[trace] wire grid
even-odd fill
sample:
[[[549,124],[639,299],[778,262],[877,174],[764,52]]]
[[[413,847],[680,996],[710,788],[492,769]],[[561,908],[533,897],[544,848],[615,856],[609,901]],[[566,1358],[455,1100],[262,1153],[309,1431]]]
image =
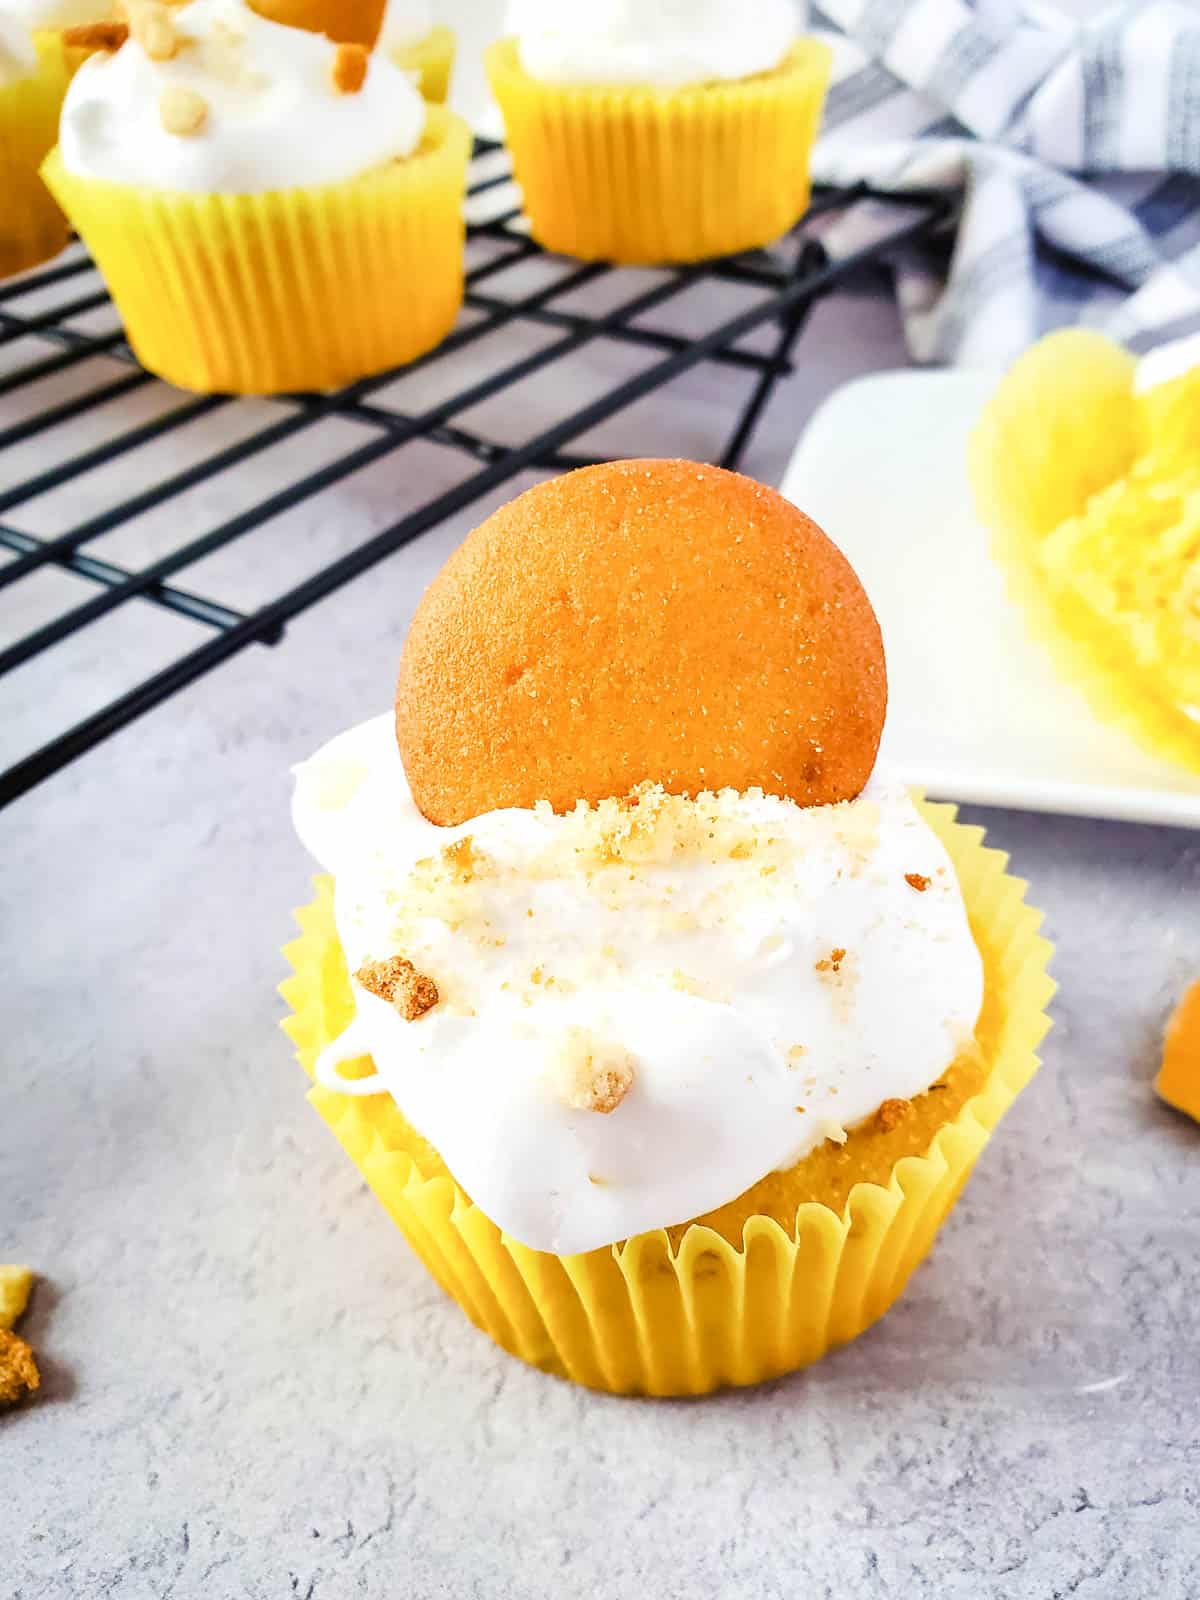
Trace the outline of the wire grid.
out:
[[[741,370],[751,381],[740,390],[720,464],[737,466],[777,381],[791,370],[791,353],[813,303],[864,263],[934,231],[947,220],[947,201],[931,192],[905,196],[893,225],[870,247],[835,263],[802,227],[782,250],[645,273],[546,256],[527,234],[504,150],[480,140],[473,161],[468,203],[468,269],[464,319],[438,349],[407,368],[361,380],[333,393],[273,397],[269,404],[172,391],[138,366],[91,262],[78,244],[61,262],[0,286],[1,405],[15,394],[18,420],[0,429],[0,596],[18,620],[15,637],[0,646],[0,681],[134,601],[189,621],[173,658],[0,772],[0,805],[6,804],[250,644],[276,644],[286,622],[524,469],[563,470],[597,459],[566,450],[574,440],[702,362]],[[339,552],[292,586],[247,610],[173,580],[238,541],[246,540],[338,483],[421,439],[467,457],[466,474],[376,531],[352,529]],[[313,449],[319,423],[351,423],[352,447],[256,489],[234,516],[222,516],[139,566],[97,555],[96,543],[161,512],[285,444]],[[649,364],[603,390],[594,400],[515,443],[498,443],[465,424],[468,411],[572,357],[613,343],[642,350]],[[49,534],[21,527],[42,500],[84,493],[90,477],[123,458],[136,469],[137,455],[207,417],[260,424],[96,511]],[[405,408],[405,392],[421,375],[501,329],[535,330],[542,342],[530,353],[492,368],[434,403]],[[695,338],[649,326],[641,319],[707,280],[744,290],[748,304]],[[25,590],[2,592],[47,572],[68,573],[94,591],[76,604],[24,604]],[[98,357],[103,380],[38,408],[21,397],[91,377]],[[600,313],[569,304],[583,288],[608,279],[616,302]],[[817,192],[809,219],[873,194],[861,188]],[[87,422],[85,447],[55,460],[54,429],[75,433]],[[539,259],[550,270],[533,289],[513,269]],[[5,464],[33,451],[38,465],[18,481]],[[765,348],[740,342],[767,323],[777,327]],[[120,402],[126,414],[113,432],[103,409]],[[140,399],[159,403],[147,420],[136,421]],[[546,385],[547,414],[555,411],[553,383]]]

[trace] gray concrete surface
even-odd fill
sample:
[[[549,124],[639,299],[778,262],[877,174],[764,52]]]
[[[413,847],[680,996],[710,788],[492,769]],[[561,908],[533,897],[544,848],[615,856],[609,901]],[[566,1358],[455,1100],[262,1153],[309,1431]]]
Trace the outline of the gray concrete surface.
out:
[[[1200,968],[1200,836],[1009,813],[981,815],[1046,907],[1062,987],[1044,1069],[1010,1116],[905,1300],[860,1342],[794,1379],[700,1403],[638,1403],[595,1396],[526,1369],[489,1345],[427,1279],[314,1115],[279,1024],[280,950],[311,870],[288,827],[288,766],[333,732],[385,706],[403,634],[420,589],[482,509],[427,537],[295,624],[280,648],[246,653],[25,798],[1,817],[0,1259],[26,1259],[43,1275],[27,1328],[45,1363],[44,1395],[0,1423],[0,1596],[23,1600],[423,1597],[919,1596],[1179,1600],[1200,1593],[1199,1129],[1159,1105],[1149,1088],[1168,1002]],[[191,586],[247,606],[386,520],[420,487],[462,474],[458,457],[421,446],[358,476],[188,576]],[[11,757],[178,648],[181,624],[141,608],[0,682],[0,754]],[[775,481],[812,406],[841,378],[903,360],[892,309],[878,296],[823,307],[747,463]],[[729,380],[699,375],[604,432],[606,447],[708,454],[717,447]],[[234,507],[266,478],[308,464],[284,453],[104,541],[96,553],[132,563]],[[163,467],[158,449],[8,515],[17,527],[52,531]],[[612,375],[608,356],[474,419],[501,436]],[[60,576],[0,611],[5,638],[80,585]],[[81,445],[71,426],[42,441],[46,453]],[[259,405],[216,423],[237,430]]]

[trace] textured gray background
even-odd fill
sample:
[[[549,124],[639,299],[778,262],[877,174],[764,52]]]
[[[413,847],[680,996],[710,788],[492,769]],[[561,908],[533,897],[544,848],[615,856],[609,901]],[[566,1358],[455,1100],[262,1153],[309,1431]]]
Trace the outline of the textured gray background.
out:
[[[305,1101],[274,996],[291,907],[305,899],[310,868],[289,829],[287,767],[337,730],[385,706],[405,626],[419,591],[483,507],[387,563],[293,626],[280,649],[248,652],[27,797],[1,818],[3,1074],[0,1084],[0,1259],[28,1259],[44,1276],[26,1329],[43,1356],[43,1398],[0,1422],[0,1596],[132,1597],[699,1596],[1181,1597],[1200,1593],[1198,1481],[1200,1130],[1156,1102],[1149,1086],[1168,1002],[1200,968],[1200,835],[1010,814],[982,815],[1047,910],[1062,988],[1044,1070],[1017,1105],[904,1302],[863,1340],[796,1379],[700,1403],[637,1403],[596,1396],[527,1370],[493,1348],[428,1281]],[[191,585],[248,606],[392,515],[420,486],[462,475],[459,459],[423,445],[375,467],[189,575]],[[182,624],[142,608],[0,683],[0,755],[19,753],[177,648]],[[777,482],[803,420],[840,378],[903,360],[892,311],[880,296],[820,308],[798,373],[778,395],[747,466]],[[712,454],[736,380],[698,374],[588,442],[616,450]],[[240,504],[237,496],[312,459],[283,452],[106,541],[96,553],[132,562]],[[602,353],[472,420],[502,437],[585,396],[630,358]],[[160,449],[10,514],[17,526],[51,532],[163,468]],[[54,576],[0,612],[6,638],[79,585]],[[81,447],[70,427],[43,441],[43,451]],[[227,430],[268,409],[257,405],[211,424]],[[213,436],[189,430],[176,454]],[[126,405],[163,405],[158,389]],[[319,449],[345,447],[334,426]]]

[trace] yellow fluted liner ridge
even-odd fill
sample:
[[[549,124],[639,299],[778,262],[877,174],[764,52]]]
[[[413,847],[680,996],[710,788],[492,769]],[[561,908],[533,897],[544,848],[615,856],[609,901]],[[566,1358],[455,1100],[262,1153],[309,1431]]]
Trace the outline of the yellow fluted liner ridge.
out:
[[[464,227],[462,205],[471,140],[466,124],[437,106],[430,108],[425,140],[417,152],[352,180],[320,187],[241,195],[165,192],[73,176],[55,149],[42,167],[47,183],[84,239],[103,274],[138,358],[151,372],[187,390],[254,394],[331,388],[412,360],[435,346],[451,329],[463,298]]]
[[[623,263],[687,262],[766,245],[790,230],[807,209],[811,190],[809,159],[821,114],[831,63],[829,48],[817,40],[800,40],[777,69],[743,80],[676,90],[555,86],[535,80],[521,69],[514,40],[504,39],[489,47],[487,74],[504,119],[506,137],[534,237],[548,249],[584,259],[608,259]]]
[[[987,992],[981,1038],[987,1071],[981,1089],[938,1129],[926,1151],[897,1160],[886,1184],[857,1183],[840,1213],[816,1201],[800,1204],[790,1229],[765,1214],[748,1217],[738,1247],[709,1225],[689,1224],[673,1247],[667,1230],[647,1232],[613,1246],[565,1258],[531,1250],[503,1233],[469,1200],[436,1153],[406,1122],[389,1096],[354,1099],[314,1085],[308,1094],[391,1217],[442,1288],[504,1349],[538,1367],[597,1389],[623,1394],[698,1395],[726,1385],[748,1385],[797,1369],[865,1330],[891,1306],[926,1253],[995,1126],[1038,1067],[1037,1048],[1047,1028],[1049,944],[1037,934],[1041,918],[1024,900],[1025,884],[1006,873],[1006,857],[982,845],[982,830],[957,824],[953,807],[922,803],[923,813],[947,846],[956,867],[985,965]],[[310,1078],[318,1052],[351,1020],[353,1001],[333,921],[331,878],[319,877],[314,901],[296,914],[302,933],[284,952],[294,973],[280,988],[292,1014],[283,1023]]]

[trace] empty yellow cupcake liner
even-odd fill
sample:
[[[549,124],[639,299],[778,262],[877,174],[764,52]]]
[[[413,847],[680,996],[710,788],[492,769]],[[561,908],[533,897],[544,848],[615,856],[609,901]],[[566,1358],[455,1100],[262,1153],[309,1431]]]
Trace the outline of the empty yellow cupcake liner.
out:
[[[893,1303],[926,1253],[996,1124],[1038,1067],[1037,1047],[1049,1025],[1044,1009],[1054,989],[1046,970],[1051,948],[1037,933],[1041,916],[1024,902],[1025,884],[1006,874],[1006,856],[982,846],[983,830],[958,824],[952,806],[924,805],[924,814],[952,855],[985,964],[988,998],[987,1077],[980,1092],[938,1130],[926,1152],[898,1160],[887,1186],[858,1183],[840,1214],[817,1202],[800,1205],[791,1231],[761,1214],[748,1219],[739,1249],[706,1225],[690,1224],[674,1249],[665,1229],[638,1235],[618,1245],[564,1258],[527,1249],[495,1226],[452,1179],[432,1148],[414,1136],[389,1096],[353,1099],[314,1085],[308,1094],[429,1272],[475,1323],[507,1351],[544,1370],[603,1391],[663,1396],[702,1394],[723,1386],[752,1384],[797,1369],[864,1331]],[[295,974],[280,987],[293,1014],[283,1023],[310,1078],[318,1052],[352,1020],[353,1001],[333,919],[331,878],[319,877],[316,900],[296,914],[302,935],[284,950]]]
[[[800,40],[777,70],[742,81],[676,90],[562,87],[539,82],[521,69],[514,40],[495,43],[486,56],[489,81],[502,111],[508,143],[534,237],[548,249],[572,256],[629,263],[688,262],[763,246],[787,232],[807,210],[811,189],[809,163],[830,72],[831,52],[817,40]]]
[[[456,37],[448,27],[438,25],[425,38],[415,43],[392,48],[389,52],[392,60],[400,67],[415,76],[419,89],[426,100],[443,105],[448,97],[456,50]]]
[[[60,33],[41,29],[33,36],[38,60],[30,74],[0,86],[0,278],[15,274],[52,258],[65,247],[71,234],[68,222],[40,176],[39,167],[57,139],[62,102],[74,72],[86,53],[66,47]]]
[[[992,534],[992,553],[1004,572],[1011,597],[1022,609],[1028,630],[1050,656],[1059,675],[1079,689],[1099,720],[1117,725],[1147,751],[1200,773],[1200,727],[1161,688],[1154,674],[1142,667],[1125,637],[1105,623],[1070,590],[1050,586],[1039,558],[1045,537],[1067,519],[1081,514],[1093,496],[1125,475],[1148,442],[1142,435],[1142,414],[1132,388],[1136,362],[1120,346],[1096,332],[1070,329],[1044,338],[1015,363],[984,410],[970,443],[970,472],[980,516]]]
[[[467,125],[441,108],[431,106],[425,138],[418,152],[351,181],[320,187],[241,195],[162,192],[71,175],[55,149],[42,168],[47,182],[87,244],[111,292],[137,357],[150,371],[186,390],[248,394],[331,388],[412,360],[435,346],[451,328],[462,303],[465,229],[462,208],[471,138]]]

